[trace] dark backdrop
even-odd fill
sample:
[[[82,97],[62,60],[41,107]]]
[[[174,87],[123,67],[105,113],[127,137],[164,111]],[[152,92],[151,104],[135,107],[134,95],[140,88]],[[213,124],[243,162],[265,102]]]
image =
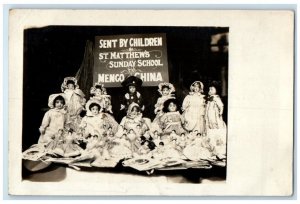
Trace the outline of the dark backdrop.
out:
[[[64,77],[71,76],[75,76],[84,59],[87,41],[94,42],[94,36],[148,33],[166,33],[169,71],[170,82],[173,83],[176,89],[176,96],[181,103],[189,91],[189,87],[192,82],[196,80],[203,81],[205,88],[205,94],[207,94],[208,85],[212,79],[227,84],[228,66],[228,52],[211,52],[211,36],[220,33],[225,33],[229,32],[229,28],[212,27],[147,27],[91,26],[48,26],[48,27],[28,29],[24,31],[24,64],[23,87],[23,151],[31,145],[38,142],[39,134],[38,129],[41,123],[43,116],[48,109],[47,105],[49,94],[61,92],[60,87]],[[153,108],[159,96],[157,91],[157,87],[143,87],[139,90],[144,97],[146,109],[144,115],[152,119],[154,118]],[[120,99],[125,92],[122,88],[108,88],[107,91],[112,97],[113,112],[116,119],[119,122],[122,116],[118,110],[120,106]],[[225,90],[221,96],[225,106],[223,118],[227,124],[227,87],[220,87]],[[85,83],[89,85],[92,83],[92,78]],[[84,90],[88,90],[90,87],[80,87]],[[221,42],[218,46],[222,46],[227,43]],[[88,100],[90,94],[85,91]],[[223,72],[223,79],[221,73],[221,72]]]

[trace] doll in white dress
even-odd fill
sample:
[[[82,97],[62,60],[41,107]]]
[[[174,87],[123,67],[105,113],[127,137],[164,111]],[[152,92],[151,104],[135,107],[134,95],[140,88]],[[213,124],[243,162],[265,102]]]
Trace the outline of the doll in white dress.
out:
[[[50,108],[50,110],[46,112],[43,118],[42,123],[39,129],[39,130],[41,134],[38,143],[41,144],[48,144],[57,133],[59,129],[64,129],[66,124],[67,124],[67,112],[64,108],[65,104],[65,99],[63,94],[52,94],[51,96],[50,94],[48,101],[48,105]]]
[[[100,113],[101,105],[99,101],[94,99],[90,99],[86,104],[86,108],[87,110],[86,116],[82,119],[80,126],[80,130],[85,138],[89,135],[94,135],[103,136],[103,133],[110,129],[111,134],[115,134],[118,128],[118,124],[110,114],[104,113]]]
[[[112,113],[111,97],[112,96],[108,95],[106,89],[103,84],[98,83],[94,83],[96,84],[90,89],[90,94],[92,95],[91,99],[99,100],[100,104],[101,104],[101,108],[100,112],[105,112],[113,114]]]
[[[182,113],[184,120],[184,128],[188,131],[192,131],[196,130],[203,135],[206,131],[205,126],[205,95],[201,94],[203,93],[203,87],[204,89],[203,83],[199,81],[195,81],[191,86],[190,88],[191,92],[185,98],[182,105],[183,115]]]
[[[67,112],[69,117],[67,118],[70,120],[71,128],[77,131],[79,125],[81,121],[81,119],[80,114],[83,109],[84,111],[84,106],[86,102],[84,93],[79,88],[76,78],[72,77],[66,77],[63,82],[61,86],[61,89],[66,99]]]
[[[216,152],[216,154],[219,158],[223,158],[225,157],[226,149],[226,125],[222,118],[224,107],[223,103],[222,103],[221,99],[217,93],[215,86],[214,87],[213,85],[209,87],[208,97],[206,109],[206,117],[207,135],[210,139],[212,144],[215,148]]]

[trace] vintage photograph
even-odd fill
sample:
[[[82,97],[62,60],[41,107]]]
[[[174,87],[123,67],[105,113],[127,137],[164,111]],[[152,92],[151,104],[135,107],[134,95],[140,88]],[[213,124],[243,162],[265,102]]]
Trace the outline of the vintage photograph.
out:
[[[228,78],[229,27],[120,26],[48,26],[36,28],[28,28],[24,30],[23,102],[22,159],[22,179],[30,181],[53,182],[62,181],[70,176],[68,171],[126,174],[136,175],[140,177],[165,177],[172,183],[226,182],[227,138],[227,125]]]
[[[8,119],[9,127],[7,135],[8,169],[8,195],[35,196],[291,196],[294,191],[294,90],[294,12],[286,10],[108,10],[86,9],[82,10],[62,9],[11,9],[9,13],[8,58]]]

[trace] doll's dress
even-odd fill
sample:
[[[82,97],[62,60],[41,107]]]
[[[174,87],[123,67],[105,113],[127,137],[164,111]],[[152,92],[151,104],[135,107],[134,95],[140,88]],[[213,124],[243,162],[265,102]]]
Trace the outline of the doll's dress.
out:
[[[84,137],[86,137],[90,134],[91,135],[98,135],[98,136],[102,135],[104,131],[108,131],[107,130],[110,126],[112,128],[112,132],[115,133],[116,132],[118,128],[118,124],[110,114],[104,113],[100,113],[94,116],[89,114],[84,117],[81,122],[80,127],[80,128],[84,130],[84,134],[83,132]]]
[[[120,160],[124,158],[128,158],[131,157],[132,154],[131,149],[131,145],[129,141],[127,139],[123,138],[116,138],[115,140],[116,144],[111,148],[110,153],[112,158],[118,159]]]
[[[133,129],[136,133],[137,126],[140,125],[141,129],[141,133],[139,134],[144,134],[149,128],[147,124],[147,123],[146,119],[142,117],[142,115],[141,113],[134,117],[130,115],[125,116],[121,121],[120,125],[124,128],[128,130]]]
[[[217,95],[213,95],[209,97],[206,108],[206,120],[207,128],[210,129],[221,129],[226,128],[226,126],[222,118],[222,116],[223,115],[219,114],[223,112],[223,108],[224,106],[219,96]]]
[[[163,105],[166,100],[175,98],[173,94],[170,95],[162,96],[159,98],[158,99],[156,104],[155,105],[155,109],[154,111],[156,115],[152,123],[150,128],[151,132],[158,131],[160,134],[161,132],[161,118],[164,114],[163,109]]]
[[[183,114],[182,114],[184,121],[184,127],[187,131],[191,131],[198,130],[198,132],[202,134],[206,132],[205,127],[205,100],[205,96],[200,93],[198,93],[190,92],[190,94],[186,96],[183,102],[182,106]]]
[[[41,144],[45,144],[49,143],[52,139],[51,138],[56,135],[59,129],[64,129],[65,124],[67,119],[66,112],[65,110],[61,109],[53,108],[46,112],[43,118],[42,123],[40,129],[41,129],[45,130],[44,134],[41,134],[38,143]]]
[[[76,131],[79,125],[81,120],[80,113],[83,109],[84,111],[85,100],[83,92],[78,88],[74,89],[76,90],[65,89],[64,93],[66,100],[67,112],[69,116],[68,118],[72,128],[73,129]]]
[[[77,156],[80,155],[83,150],[82,149],[78,144],[76,144],[75,134],[74,133],[72,134],[66,134],[65,139],[63,146],[64,156],[67,155]]]
[[[183,154],[189,159],[193,161],[207,160],[211,160],[215,158],[214,155],[214,150],[210,143],[208,142],[206,137],[197,137],[199,138],[195,138],[195,140],[191,143],[186,146],[183,150]]]
[[[161,124],[162,134],[165,135],[169,135],[174,129],[176,132],[176,134],[180,134],[185,132],[185,131],[182,126],[182,121],[180,113],[177,111],[173,112],[168,112],[164,114],[161,118]]]

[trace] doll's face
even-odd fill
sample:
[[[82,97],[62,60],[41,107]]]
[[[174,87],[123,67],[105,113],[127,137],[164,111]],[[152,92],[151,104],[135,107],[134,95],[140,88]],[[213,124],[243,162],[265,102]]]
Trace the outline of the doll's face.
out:
[[[162,90],[162,95],[165,96],[169,94],[170,89],[166,87],[165,86]]]
[[[182,132],[181,137],[184,138],[185,136],[184,132],[183,134]]]
[[[64,102],[61,100],[56,100],[55,103],[55,108],[60,109],[62,109],[64,105]]]
[[[135,93],[136,91],[136,87],[134,86],[129,86],[129,92],[131,93]]]
[[[171,112],[175,112],[177,109],[177,105],[175,103],[171,102],[168,107],[168,110]]]
[[[92,111],[90,112],[94,115],[97,115],[99,113],[99,109],[98,106],[92,106],[90,110]]]
[[[194,86],[194,92],[200,92],[200,84],[198,83],[197,82]]]
[[[132,134],[133,132],[132,128],[131,130],[130,128],[129,133]]]
[[[63,130],[61,128],[59,131],[58,129],[58,134],[59,136],[63,135]]]
[[[101,96],[101,92],[102,93],[100,88],[96,88],[95,93],[96,96]]]
[[[134,116],[138,115],[139,111],[137,107],[133,107],[131,113],[132,116]]]
[[[208,94],[211,95],[215,95],[216,94],[216,90],[215,87],[209,87],[209,91]]]
[[[73,83],[68,83],[67,85],[68,89],[73,90],[75,89],[75,87]]]

